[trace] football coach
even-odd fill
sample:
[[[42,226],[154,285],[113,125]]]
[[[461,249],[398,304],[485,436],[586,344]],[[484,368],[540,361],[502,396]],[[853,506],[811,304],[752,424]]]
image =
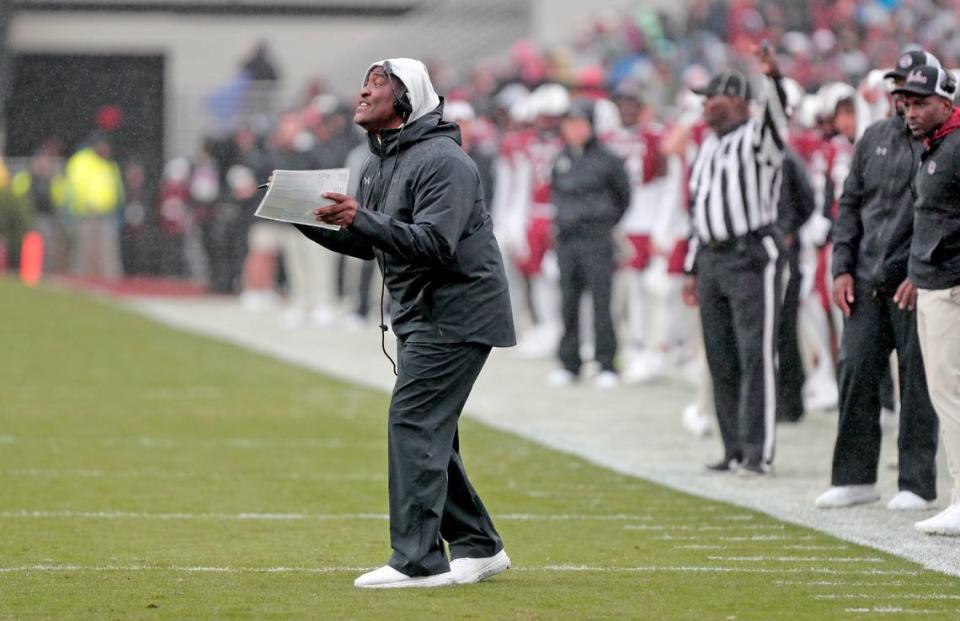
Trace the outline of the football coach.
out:
[[[388,413],[389,514],[392,554],[387,565],[357,577],[354,585],[361,588],[429,587],[478,582],[508,569],[511,564],[488,512],[467,477],[459,451],[458,418],[492,347],[511,347],[516,341],[505,272],[476,166],[461,148],[458,125],[442,122],[443,102],[435,91],[423,62],[399,57],[372,64],[365,75],[353,121],[367,132],[371,154],[362,170],[357,198],[334,193],[323,195],[335,203],[315,209],[316,220],[341,227],[337,230],[298,226],[308,238],[333,251],[378,262],[391,298],[391,319],[398,343],[397,376]],[[448,543],[452,560],[447,559],[443,541]]]

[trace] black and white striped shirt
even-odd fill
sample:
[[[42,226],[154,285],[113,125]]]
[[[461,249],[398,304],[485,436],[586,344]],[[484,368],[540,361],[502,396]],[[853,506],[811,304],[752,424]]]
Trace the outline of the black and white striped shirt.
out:
[[[690,249],[686,259],[686,271],[693,272],[698,247],[734,239],[776,223],[787,128],[784,91],[778,79],[768,78],[765,85],[762,115],[751,119],[723,135],[712,134],[705,140],[698,153],[692,168],[689,183],[690,209],[693,231]]]

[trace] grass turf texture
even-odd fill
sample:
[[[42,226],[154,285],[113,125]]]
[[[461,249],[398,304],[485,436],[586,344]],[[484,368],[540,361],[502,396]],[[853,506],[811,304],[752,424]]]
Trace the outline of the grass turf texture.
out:
[[[355,590],[351,582],[362,568],[379,566],[387,559],[385,427],[386,395],[341,383],[237,348],[173,331],[102,301],[50,289],[27,290],[0,279],[0,363],[4,369],[0,408],[0,618],[108,619],[273,618],[442,619],[773,619],[885,618],[900,613],[923,613],[925,619],[960,615],[960,580],[924,570],[913,563],[733,506],[701,499],[608,471],[466,420],[462,424],[464,455],[471,476],[498,524],[516,568],[489,582],[469,587],[391,592]]]

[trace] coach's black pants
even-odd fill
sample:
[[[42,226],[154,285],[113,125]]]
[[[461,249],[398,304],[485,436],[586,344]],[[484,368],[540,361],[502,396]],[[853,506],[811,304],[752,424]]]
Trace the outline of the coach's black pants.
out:
[[[390,533],[393,552],[388,564],[402,573],[412,576],[437,574],[449,571],[449,563],[444,552],[443,539],[449,544],[452,558],[493,556],[502,549],[501,540],[484,506],[468,480],[459,452],[458,419],[474,383],[490,352],[490,346],[474,344],[405,343],[398,344],[398,375],[389,409],[388,438]]]
[[[616,336],[612,318],[611,301],[612,284],[615,267],[612,233],[608,231],[601,235],[587,234],[576,236],[557,235],[556,250],[559,265],[564,329],[559,348],[559,358],[563,367],[574,374],[579,373],[581,364],[580,349],[580,302],[584,292],[589,289],[592,299],[595,348],[595,358],[602,370],[615,371],[614,360],[617,348]]]
[[[805,380],[798,336],[798,319],[802,276],[800,272],[799,247],[797,243],[785,250],[786,260],[789,270],[788,278],[784,285],[784,292],[777,338],[778,364],[778,383],[776,417],[782,421],[798,421],[804,413],[803,386]]]
[[[893,349],[897,351],[901,405],[898,441],[899,465],[899,489],[912,492],[928,500],[936,498],[936,458],[938,434],[938,421],[929,397],[918,337],[915,311],[900,310],[892,298],[894,293],[856,284],[852,314],[845,320],[838,366],[840,400],[838,433],[833,456],[832,486],[876,483],[881,441],[879,415],[881,407],[880,384]]]
[[[764,235],[752,234],[718,247],[702,247],[697,256],[699,302],[706,357],[713,382],[716,410],[726,458],[755,463],[771,463],[774,455],[776,401],[776,339],[779,316],[782,243],[777,233]]]

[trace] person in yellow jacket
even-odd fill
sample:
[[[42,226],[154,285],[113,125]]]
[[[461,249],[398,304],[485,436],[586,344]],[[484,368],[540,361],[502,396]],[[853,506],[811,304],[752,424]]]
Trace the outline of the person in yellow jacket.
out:
[[[119,218],[124,200],[124,190],[121,172],[117,164],[112,158],[111,145],[106,135],[97,134],[69,159],[66,166],[67,192],[67,209],[74,222],[76,234],[73,261],[73,269],[78,276],[111,280],[119,278],[122,271],[119,244]]]
[[[10,186],[14,198],[22,204],[25,211],[29,213],[29,228],[37,231],[43,239],[44,257],[43,266],[46,273],[64,271],[66,267],[65,238],[59,212],[65,203],[67,190],[66,180],[58,166],[54,154],[42,147],[30,160],[29,166],[13,175]]]

